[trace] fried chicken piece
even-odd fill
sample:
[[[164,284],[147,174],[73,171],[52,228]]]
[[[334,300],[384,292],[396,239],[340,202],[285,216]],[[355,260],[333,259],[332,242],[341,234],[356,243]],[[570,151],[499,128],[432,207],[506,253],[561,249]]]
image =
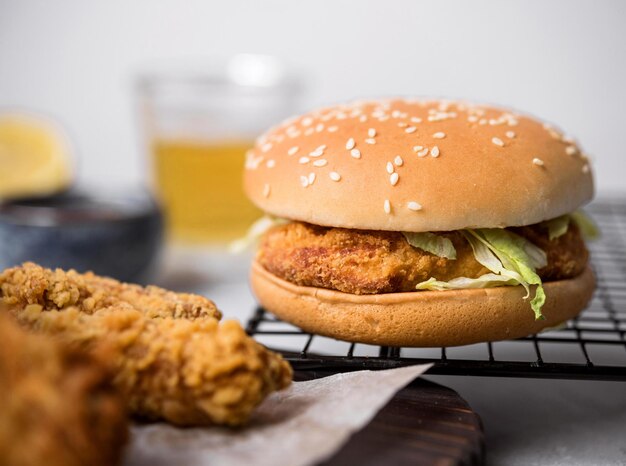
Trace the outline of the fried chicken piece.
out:
[[[151,317],[199,318],[204,317],[221,318],[221,313],[209,299],[195,295],[183,293],[176,293],[154,286],[142,287],[138,285],[123,283],[113,279],[99,276],[92,273],[80,274],[73,270],[67,271],[46,269],[33,263],[26,263],[21,266],[5,270],[0,276],[1,289],[0,294],[8,304],[16,303],[25,304],[38,304],[47,309],[63,309],[69,307],[78,307],[82,312],[91,313],[98,309],[119,305],[136,309]]]
[[[254,408],[271,392],[290,385],[292,373],[290,366],[282,357],[268,350],[248,336],[237,322],[229,321],[220,324],[214,316],[215,309],[209,300],[189,295],[178,295],[152,287],[143,296],[141,288],[90,275],[82,276],[74,272],[51,271],[32,264],[26,264],[0,273],[0,299],[6,303],[22,325],[40,332],[55,335],[62,340],[89,351],[96,351],[101,345],[110,349],[115,373],[114,383],[127,398],[129,410],[135,415],[150,420],[165,420],[174,424],[187,426],[194,425],[221,424],[235,426],[245,423]]]
[[[457,251],[457,260],[445,259],[411,246],[400,232],[374,231],[326,227],[298,222],[273,227],[263,236],[257,255],[257,261],[269,272],[294,284],[332,289],[354,294],[371,294],[416,291],[415,285],[432,277],[445,281],[458,277],[475,278],[490,271],[476,261],[470,245],[459,231],[438,233],[451,240]],[[566,234],[552,241],[548,240],[548,230],[536,225],[513,230],[545,250],[548,258],[548,266],[537,271],[544,280],[555,280],[572,277],[581,274],[588,261],[588,254],[578,229],[572,224]]]
[[[75,348],[70,348],[47,336],[27,334],[6,313],[2,311],[0,318],[0,391],[3,400],[0,418],[0,464],[19,466],[72,466],[95,465],[110,466],[118,463],[128,435],[128,429],[123,400],[111,384],[111,374],[104,359],[107,354],[90,355]]]
[[[216,319],[202,319],[192,320],[163,317],[149,318],[135,309],[114,306],[86,314],[72,307],[60,311],[43,309],[41,305],[32,304],[13,312],[20,323],[34,330],[54,335],[81,348],[92,350],[104,344],[113,350],[112,361],[116,371],[114,383],[127,397],[129,410],[137,416],[149,420],[163,420],[182,426],[217,424],[236,426],[245,423],[252,411],[270,392],[284,388],[290,384],[292,372],[289,365],[278,355],[267,350],[248,336],[236,321],[227,321],[221,324]]]

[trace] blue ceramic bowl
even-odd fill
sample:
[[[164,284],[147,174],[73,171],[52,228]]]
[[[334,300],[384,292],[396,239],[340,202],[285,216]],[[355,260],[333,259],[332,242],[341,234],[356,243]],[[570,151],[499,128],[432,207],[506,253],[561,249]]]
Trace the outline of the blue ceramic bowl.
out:
[[[0,205],[0,270],[27,261],[32,261],[46,267],[67,269],[72,268],[82,272],[90,270],[98,274],[113,277],[123,281],[144,282],[153,275],[163,238],[163,223],[161,211],[152,198],[145,194],[99,196],[83,194],[76,192],[68,192],[60,195],[46,198],[15,201]]]

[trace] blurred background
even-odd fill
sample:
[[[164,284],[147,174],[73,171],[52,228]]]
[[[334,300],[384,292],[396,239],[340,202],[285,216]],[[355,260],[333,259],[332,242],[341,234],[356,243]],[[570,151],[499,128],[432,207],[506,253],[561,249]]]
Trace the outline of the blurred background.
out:
[[[150,0],[91,2],[76,0],[0,0],[0,107],[22,108],[44,113],[58,120],[69,132],[79,158],[78,176],[82,183],[127,184],[145,180],[146,168],[134,91],[135,78],[154,67],[200,65],[213,59],[240,53],[271,54],[301,72],[305,89],[299,104],[302,109],[363,96],[390,95],[417,95],[459,97],[514,107],[553,122],[578,139],[594,159],[599,191],[623,189],[623,164],[626,133],[623,129],[623,110],[626,106],[626,27],[626,3],[621,1],[414,1],[323,0],[312,2],[233,0],[226,2],[194,0]]]
[[[31,255],[47,264],[88,268],[125,279],[146,280],[143,269],[156,269],[148,259],[155,255],[162,238],[160,212],[145,193],[153,193],[165,210],[166,237],[171,244],[223,246],[243,233],[260,214],[244,197],[239,183],[244,154],[256,136],[288,115],[317,106],[369,96],[427,96],[460,98],[512,107],[551,122],[578,140],[594,162],[597,190],[602,195],[624,190],[623,176],[626,141],[622,113],[626,105],[626,28],[626,3],[619,1],[382,1],[346,0],[305,3],[282,0],[184,1],[86,2],[82,1],[0,0],[0,116],[0,137],[14,146],[0,151],[0,198],[36,197],[10,212],[7,238],[28,238],[20,248],[9,240],[0,252],[4,267]],[[65,245],[51,258],[49,230],[42,237],[33,233],[32,222],[58,227]],[[43,152],[52,160],[44,174],[32,175],[44,162],[24,163],[29,157],[6,158],[9,152]],[[133,266],[98,267],[120,256],[119,247],[135,253]],[[92,230],[67,236],[68,217],[90,225]],[[69,197],[39,199],[72,186]],[[109,229],[94,249],[95,235],[104,225]],[[124,231],[111,223],[111,216],[128,223]],[[198,259],[195,252],[182,258],[183,265]],[[15,115],[35,116],[35,121],[15,119]],[[47,251],[43,260],[33,252],[39,248]]]

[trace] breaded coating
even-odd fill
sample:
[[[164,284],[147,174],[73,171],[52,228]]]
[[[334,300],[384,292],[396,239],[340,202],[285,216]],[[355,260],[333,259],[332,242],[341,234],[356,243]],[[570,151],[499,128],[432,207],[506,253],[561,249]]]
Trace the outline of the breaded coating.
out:
[[[222,314],[209,299],[195,295],[183,293],[176,293],[154,286],[143,287],[133,284],[122,283],[114,279],[98,276],[90,272],[81,275],[73,270],[67,271],[46,269],[33,263],[25,263],[20,267],[8,269],[0,274],[1,295],[8,304],[17,303],[24,304],[39,304],[47,310],[71,307],[78,307],[82,312],[91,313],[98,309],[119,305],[136,309],[151,317],[164,317],[187,318],[209,317],[220,319]]]
[[[75,288],[77,274],[46,270],[31,264],[0,273],[0,298],[11,307],[13,313],[22,325],[43,333],[55,335],[61,340],[92,352],[103,346],[113,353],[111,360],[115,373],[114,383],[126,397],[131,414],[149,420],[163,420],[182,426],[215,424],[237,426],[246,422],[254,408],[271,392],[284,388],[291,383],[292,371],[288,363],[279,355],[268,350],[248,336],[237,322],[229,321],[220,324],[216,318],[201,314],[195,319],[185,318],[185,312],[191,312],[188,317],[192,317],[200,307],[179,307],[175,295],[164,292],[166,305],[175,302],[176,306],[159,305],[159,300],[152,295],[150,308],[139,309],[116,295],[114,304],[101,308],[84,304],[100,290],[91,290],[88,298],[80,299],[85,288]],[[98,303],[108,303],[105,291]],[[36,292],[26,291],[35,285]],[[67,301],[75,304],[66,307]]]
[[[369,294],[416,291],[415,285],[432,277],[445,281],[458,277],[475,278],[490,271],[476,261],[470,245],[459,231],[438,233],[451,240],[457,251],[457,260],[445,259],[411,246],[400,232],[374,231],[324,227],[298,222],[273,227],[262,237],[256,260],[269,272],[294,284],[332,289],[354,294]],[[573,277],[581,273],[588,261],[588,254],[583,241],[575,225],[571,225],[566,235],[549,242],[547,230],[537,225],[514,230],[544,249],[548,257],[548,266],[537,271],[543,279],[554,280]]]
[[[107,354],[90,355],[75,348],[70,348],[47,336],[28,334],[4,312],[0,316],[0,393],[2,397],[2,410],[0,414],[0,463],[4,465],[21,466],[74,466],[95,465],[110,466],[118,463],[128,436],[128,428],[123,399],[111,384],[112,374],[103,359]]]

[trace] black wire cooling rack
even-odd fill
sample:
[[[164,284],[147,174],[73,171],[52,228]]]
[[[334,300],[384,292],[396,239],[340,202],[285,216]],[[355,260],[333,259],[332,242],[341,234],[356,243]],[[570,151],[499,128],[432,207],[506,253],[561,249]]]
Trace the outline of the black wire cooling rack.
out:
[[[260,341],[282,353],[297,371],[310,371],[324,375],[330,373],[369,369],[385,369],[424,363],[434,363],[430,374],[583,379],[626,381],[626,199],[605,199],[592,204],[586,209],[598,224],[602,233],[601,239],[590,244],[592,262],[598,283],[596,292],[588,308],[575,319],[567,322],[566,326],[520,339],[449,348],[410,348],[384,347],[342,342],[313,334],[308,334],[289,324],[281,321],[260,307],[248,321],[247,332]]]

